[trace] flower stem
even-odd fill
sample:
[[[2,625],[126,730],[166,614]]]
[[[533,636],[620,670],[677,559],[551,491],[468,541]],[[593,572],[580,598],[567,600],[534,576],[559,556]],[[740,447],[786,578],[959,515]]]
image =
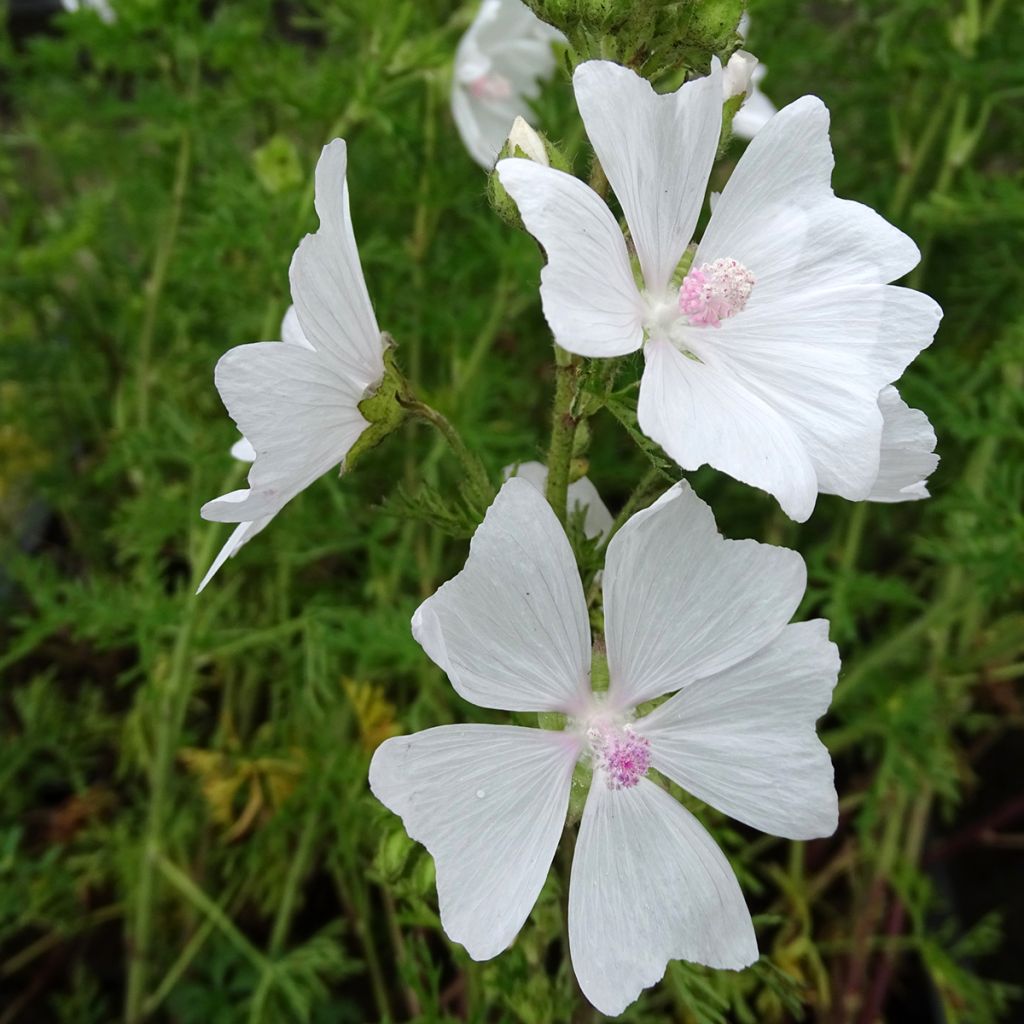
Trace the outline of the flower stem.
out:
[[[562,523],[566,520],[567,502],[570,468],[578,418],[571,412],[579,369],[578,359],[555,343],[556,371],[556,385],[552,412],[551,433],[547,461],[548,474],[546,492],[547,500]]]
[[[424,402],[407,393],[400,400],[403,407],[414,417],[430,424],[441,434],[462,468],[476,496],[484,503],[489,501],[492,491],[486,470],[478,457],[470,450],[453,424],[442,414]]]

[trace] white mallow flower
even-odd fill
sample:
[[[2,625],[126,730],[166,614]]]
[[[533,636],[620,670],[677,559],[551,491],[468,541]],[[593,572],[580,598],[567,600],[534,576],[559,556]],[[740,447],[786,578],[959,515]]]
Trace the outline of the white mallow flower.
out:
[[[236,490],[204,504],[200,514],[211,521],[239,523],[202,583],[200,590],[229,556],[260,531],[283,506],[314,480],[343,461],[368,424],[357,406],[383,379],[385,343],[379,330],[363,277],[351,223],[346,175],[347,154],[345,140],[337,139],[325,147],[316,167],[315,206],[321,222],[317,232],[304,238],[294,254],[289,272],[294,309],[289,311],[282,326],[283,342],[264,342],[234,347],[218,360],[214,378],[222,399],[250,449],[239,443],[240,457],[251,450],[254,456],[246,489]]]
[[[419,607],[412,633],[462,697],[482,707],[519,712],[555,712],[567,716],[564,731],[478,724],[449,725],[387,740],[376,751],[369,771],[372,791],[434,856],[441,920],[446,933],[478,961],[494,957],[512,943],[539,895],[565,823],[575,765],[582,759],[593,768],[571,868],[568,923],[572,965],[586,997],[603,1013],[617,1014],[663,975],[668,959],[681,958],[719,968],[742,969],[759,957],[751,919],[730,863],[695,817],[648,774],[652,769],[723,812],[752,826],[793,840],[830,835],[837,825],[837,799],[829,754],[815,734],[815,723],[828,706],[840,663],[824,620],[789,624],[805,590],[806,568],[797,552],[748,540],[726,541],[718,534],[710,509],[682,482],[628,521],[608,545],[603,583],[609,689],[596,694],[591,688],[591,632],[582,585],[566,535],[535,486],[514,477],[506,482],[473,539],[465,568]],[[671,692],[676,694],[640,718],[636,708]]]
[[[571,175],[521,159],[501,160],[497,168],[503,185],[519,206],[524,223],[546,250],[548,262],[541,275],[542,308],[560,346],[590,357],[616,357],[644,348],[645,366],[638,402],[639,427],[686,470],[705,463],[774,495],[793,520],[807,520],[821,491],[860,501],[869,496],[879,476],[883,425],[878,396],[931,341],[942,312],[924,293],[888,285],[917,265],[920,252],[911,240],[868,207],[836,198],[830,186],[833,159],[828,134],[828,112],[819,99],[805,96],[780,111],[753,139],[714,206],[710,220],[682,281],[677,273],[698,219],[721,130],[722,70],[715,60],[711,74],[662,96],[634,72],[607,61],[580,64],[574,75],[575,95],[594,149],[623,209],[643,280],[637,284],[625,239],[613,214],[595,192]]]
[[[539,95],[541,81],[552,74],[556,61],[552,44],[565,41],[562,34],[536,17],[520,0],[484,0],[476,17],[461,39],[456,50],[451,100],[452,113],[462,140],[473,159],[489,171],[503,146],[517,116],[522,114],[528,102]]]
[[[601,539],[607,535],[613,524],[613,517],[590,479],[585,476],[569,485],[567,491],[567,507],[570,515],[583,510],[583,531],[586,537],[592,540]],[[534,486],[541,495],[546,495],[548,468],[536,460],[505,467],[504,474],[505,479],[513,476],[526,480]]]
[[[274,517],[274,513],[249,522],[240,522],[223,546],[211,564],[195,593],[200,594],[216,574],[227,559],[234,556],[242,546],[264,529]],[[309,350],[313,350],[301,327],[294,305],[290,305],[282,321],[280,330],[282,343],[296,345]],[[257,455],[253,445],[243,436],[231,446],[230,453],[236,460],[248,463],[253,463]],[[231,492],[242,500],[247,494],[246,490]]]

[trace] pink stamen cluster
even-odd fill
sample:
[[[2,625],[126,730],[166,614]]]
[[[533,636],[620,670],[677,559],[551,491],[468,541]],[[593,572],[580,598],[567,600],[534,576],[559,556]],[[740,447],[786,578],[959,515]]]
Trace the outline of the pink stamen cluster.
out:
[[[719,327],[721,321],[737,314],[745,307],[755,283],[754,275],[735,259],[723,258],[693,269],[685,277],[679,290],[679,309],[688,318],[691,325]]]
[[[505,77],[495,72],[490,72],[482,75],[468,83],[467,89],[477,99],[496,100],[506,99],[512,95],[512,85]]]
[[[627,725],[620,729],[607,727],[590,729],[589,737],[595,757],[595,765],[603,770],[607,784],[611,789],[632,788],[647,772],[650,765],[650,745],[647,739],[637,734]]]

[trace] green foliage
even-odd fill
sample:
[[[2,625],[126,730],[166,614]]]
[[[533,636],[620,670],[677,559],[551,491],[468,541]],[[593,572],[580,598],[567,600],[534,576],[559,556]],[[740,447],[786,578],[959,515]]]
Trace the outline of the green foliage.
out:
[[[265,1024],[383,1020],[542,1022],[587,1018],[564,951],[565,870],[559,861],[515,946],[480,965],[442,935],[430,859],[366,790],[369,750],[382,735],[489,716],[464,704],[410,637],[416,605],[462,566],[469,537],[508,465],[546,456],[553,379],[550,342],[536,292],[542,254],[489,209],[485,176],[461,149],[447,106],[451,54],[473,11],[451,0],[301,0],[297,3],[117,0],[117,22],[60,14],[54,32],[0,40],[0,323],[0,822],[0,1024],[133,1020]],[[816,92],[832,109],[836,193],[875,206],[917,240],[923,260],[910,279],[946,309],[938,339],[900,383],[906,400],[932,417],[942,458],[927,502],[866,507],[824,497],[809,523],[798,527],[755,491],[708,470],[691,475],[725,532],[799,547],[811,571],[803,616],[828,615],[845,664],[823,735],[835,758],[844,818],[834,840],[802,845],[756,835],[693,803],[733,861],[756,914],[762,961],[741,975],[679,963],[623,1016],[632,1021],[858,1021],[870,1002],[912,985],[937,994],[949,1021],[997,1021],[1020,1009],[998,950],[1007,948],[992,914],[964,913],[936,876],[949,850],[981,847],[969,802],[981,793],[1010,801],[1017,783],[989,769],[985,751],[1019,740],[1024,652],[1024,323],[1022,21],[1013,4],[875,0],[809,6],[799,0],[758,0],[747,45],[771,68],[763,88],[779,104]],[[346,136],[355,231],[378,320],[398,341],[402,373],[443,417],[380,399],[378,444],[301,494],[195,598],[192,592],[229,530],[198,519],[201,502],[241,485],[245,470],[227,455],[237,435],[212,386],[213,364],[229,346],[276,336],[288,299],[287,268],[294,245],[316,226],[310,183],[322,143]],[[577,58],[603,53],[675,79],[736,47],[737,3],[536,0],[532,5],[569,33]],[[615,513],[644,506],[679,472],[636,428],[637,357],[580,370],[571,452]],[[591,164],[565,75],[544,90],[535,118],[576,168]],[[572,515],[567,522],[599,623],[598,552]],[[449,420],[472,451],[459,453],[442,436]],[[722,159],[722,180],[740,151],[735,142]]]

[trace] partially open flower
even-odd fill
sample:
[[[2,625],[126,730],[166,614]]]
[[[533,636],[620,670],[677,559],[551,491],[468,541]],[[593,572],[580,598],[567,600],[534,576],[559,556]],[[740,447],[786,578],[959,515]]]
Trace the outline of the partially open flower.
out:
[[[540,277],[544,313],[561,347],[588,357],[616,357],[643,348],[646,362],[638,402],[639,427],[686,470],[706,463],[774,495],[791,519],[807,520],[821,491],[860,501],[871,496],[880,472],[884,422],[879,395],[932,339],[942,312],[926,294],[889,285],[917,264],[920,252],[910,239],[866,206],[837,198],[830,187],[833,159],[828,134],[828,112],[819,99],[805,96],[777,113],[751,142],[716,202],[706,230],[680,283],[677,272],[697,222],[721,130],[722,70],[715,60],[711,74],[662,96],[634,72],[607,61],[580,64],[574,76],[575,94],[593,147],[623,209],[643,280],[637,285],[627,244],[613,214],[595,192],[573,176],[520,159],[501,160],[497,168],[502,184],[518,205],[524,224],[542,245],[549,260]]]
[[[804,593],[807,572],[797,552],[750,541],[726,541],[718,534],[711,512],[684,483],[672,487],[655,505],[634,515],[609,543],[603,583],[609,688],[597,693],[591,684],[591,633],[583,589],[567,538],[546,501],[530,482],[508,479],[474,537],[465,569],[421,605],[413,619],[413,634],[462,697],[484,708],[562,713],[566,726],[559,731],[492,725],[450,725],[387,740],[378,748],[370,768],[370,787],[435,858],[441,919],[446,933],[480,961],[508,948],[528,916],[544,882],[565,822],[574,768],[583,761],[592,772],[574,855],[569,893],[569,938],[573,967],[586,997],[605,1014],[617,1014],[663,975],[667,961],[677,957],[720,968],[742,969],[759,955],[752,922],[730,863],[698,821],[650,775],[654,770],[720,810],[756,828],[795,840],[830,835],[838,822],[831,758],[815,734],[815,721],[826,711],[840,664],[824,620],[788,624]],[[642,716],[641,705],[674,692],[674,696]]]
[[[325,147],[317,165],[315,201],[321,224],[317,232],[304,238],[292,258],[290,277],[294,305],[281,328],[284,341],[242,345],[230,350],[218,362],[214,376],[221,398],[254,454],[247,487],[206,503],[200,512],[205,519],[239,524],[202,582],[201,590],[227,557],[260,530],[289,500],[329,469],[340,464],[369,424],[358,408],[362,400],[374,392],[385,374],[384,344],[365,285],[351,223],[346,177],[347,155],[345,140],[336,140]]]
[[[528,102],[538,96],[541,81],[551,75],[555,66],[553,44],[564,41],[562,34],[536,17],[520,0],[484,0],[475,19],[460,41],[456,51],[451,106],[457,128],[468,151],[477,163],[490,171],[510,132],[514,120],[526,110]]]

